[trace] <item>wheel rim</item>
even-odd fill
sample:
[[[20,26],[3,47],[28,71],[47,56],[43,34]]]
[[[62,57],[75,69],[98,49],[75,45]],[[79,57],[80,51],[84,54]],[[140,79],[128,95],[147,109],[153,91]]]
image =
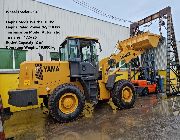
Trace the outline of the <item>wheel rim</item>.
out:
[[[64,114],[68,114],[73,113],[76,109],[78,105],[78,99],[76,95],[72,93],[66,93],[62,96],[61,97],[59,101],[59,108]]]
[[[122,99],[126,102],[131,102],[132,98],[133,98],[133,94],[131,88],[127,86],[123,88],[122,93]]]

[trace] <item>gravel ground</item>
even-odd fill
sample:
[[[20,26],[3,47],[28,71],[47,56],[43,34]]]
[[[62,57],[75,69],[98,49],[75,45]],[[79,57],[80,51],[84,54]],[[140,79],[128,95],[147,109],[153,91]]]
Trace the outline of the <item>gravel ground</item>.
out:
[[[156,140],[170,139],[168,140],[178,139],[180,140],[180,97],[173,97],[163,100],[154,95],[143,97],[138,97],[136,102],[133,108],[125,110],[112,110],[112,107],[108,103],[99,104],[95,107],[92,115],[85,115],[89,117],[82,117],[75,121],[70,123],[61,124],[51,119],[48,115],[43,113],[42,109],[36,109],[14,113],[9,119],[5,121],[4,125],[5,133],[7,138],[13,138],[16,140],[80,140],[131,140],[135,139],[142,140]]]

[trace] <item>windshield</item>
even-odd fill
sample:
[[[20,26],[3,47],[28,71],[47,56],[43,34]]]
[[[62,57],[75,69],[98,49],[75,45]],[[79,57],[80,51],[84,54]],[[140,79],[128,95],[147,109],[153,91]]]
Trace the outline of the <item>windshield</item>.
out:
[[[60,50],[60,60],[63,61],[73,60],[77,58],[81,58],[81,61],[84,62],[97,62],[98,64],[98,57],[97,52],[98,54],[98,48],[97,48],[99,43],[97,41],[91,40],[75,39],[71,39],[67,40],[61,45]]]
[[[90,40],[86,41],[82,40],[80,41],[81,51],[82,57],[81,55],[82,61],[84,61],[97,62],[98,60],[97,52],[96,43],[95,41],[88,41]]]

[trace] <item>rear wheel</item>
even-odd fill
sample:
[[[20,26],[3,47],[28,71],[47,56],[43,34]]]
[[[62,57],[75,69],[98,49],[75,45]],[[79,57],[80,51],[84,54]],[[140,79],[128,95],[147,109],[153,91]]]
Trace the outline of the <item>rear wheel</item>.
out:
[[[132,83],[126,80],[121,80],[117,82],[117,84],[116,82],[112,91],[112,100],[115,105],[119,108],[129,108],[133,106],[135,102],[135,89]]]
[[[85,103],[85,98],[83,94],[78,87],[71,84],[65,84],[56,88],[50,96],[49,99],[49,104],[48,102],[49,107],[50,115],[56,120],[60,122],[68,122],[74,120],[82,113]]]

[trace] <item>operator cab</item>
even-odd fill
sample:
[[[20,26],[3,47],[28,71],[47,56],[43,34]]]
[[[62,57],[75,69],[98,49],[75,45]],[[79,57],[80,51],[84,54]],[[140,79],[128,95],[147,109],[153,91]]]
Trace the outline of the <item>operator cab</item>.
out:
[[[71,37],[67,37],[63,43],[61,44],[60,51],[60,60],[63,61],[68,61],[69,63],[70,73],[69,78],[70,76],[70,82],[74,82],[78,80],[80,82],[84,89],[84,93],[87,95],[86,99],[95,103],[97,103],[98,99],[98,90],[97,81],[99,77],[99,72],[98,53],[98,45],[101,52],[101,46],[97,39],[95,38],[84,37],[70,36]]]
[[[83,37],[74,36],[70,36],[65,39],[65,40],[60,46],[60,60],[63,61],[76,61],[78,60],[82,62],[95,62],[97,65],[98,61],[98,45],[101,50],[101,48],[100,43],[99,43],[97,38]]]

